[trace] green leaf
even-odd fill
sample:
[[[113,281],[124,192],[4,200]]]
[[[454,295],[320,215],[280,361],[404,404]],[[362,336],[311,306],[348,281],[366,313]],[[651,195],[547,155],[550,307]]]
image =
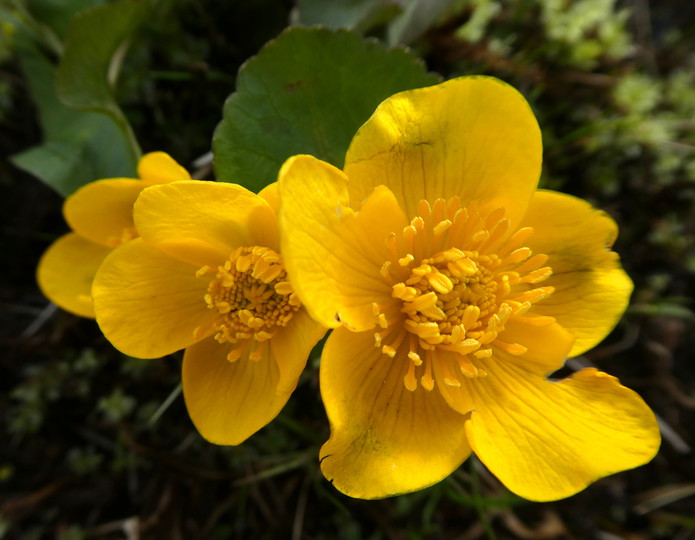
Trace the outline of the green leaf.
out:
[[[459,2],[455,0],[332,0],[328,3],[324,0],[298,0],[297,19],[300,24],[307,26],[320,24],[332,28],[345,28],[364,33],[382,25],[386,25],[386,41],[391,45],[410,44],[422,35],[448,11],[453,10]]]
[[[456,0],[406,0],[406,4],[404,12],[388,26],[387,40],[391,45],[400,44],[410,44],[427,31],[448,10],[455,4]]]
[[[42,180],[64,196],[68,196],[84,184],[101,178],[114,177],[135,177],[135,165],[127,143],[123,140],[121,132],[110,117],[98,113],[79,112],[74,116],[62,137],[47,140],[42,144],[11,157],[12,162],[18,167]]]
[[[71,21],[65,44],[64,53],[57,70],[56,81],[56,88],[58,96],[62,102],[70,107],[101,112],[110,116],[130,143],[132,155],[136,160],[142,153],[129,123],[116,101],[114,95],[114,88],[121,63],[125,55],[131,36],[144,20],[150,10],[150,3],[145,0],[123,0],[97,7],[79,14]]]
[[[305,26],[324,25],[330,28],[348,28],[363,33],[378,25],[390,21],[404,10],[398,0],[333,0],[329,2],[322,0],[298,0],[298,15],[299,23]]]
[[[440,78],[426,72],[422,63],[405,50],[387,48],[375,40],[366,40],[347,30],[332,31],[324,28],[291,28],[267,45],[240,69],[237,81],[237,91],[226,101],[223,119],[216,131],[213,140],[214,161],[217,179],[237,182],[257,191],[275,180],[280,167],[288,157],[301,153],[307,153],[341,167],[349,144],[356,131],[369,117],[381,101],[399,91],[436,84]]]
[[[633,304],[628,308],[628,312],[641,315],[654,316],[661,316],[685,319],[695,320],[695,313],[686,306],[667,299],[662,299],[661,303],[643,304]]]
[[[77,12],[103,4],[107,0],[32,0],[28,3],[27,7],[31,14],[36,20],[50,28],[58,38],[63,39],[68,29],[71,20]]]
[[[144,19],[150,6],[146,1],[132,0],[123,1],[107,4],[78,14],[71,22],[65,44],[65,50],[57,71],[56,85],[59,98],[68,106],[81,109],[98,110],[117,117],[123,115],[115,101],[113,88],[120,61],[129,38]]]
[[[44,137],[44,143],[11,157],[12,162],[17,166],[36,176],[65,196],[86,183],[100,178],[124,176],[131,177],[135,175],[137,157],[128,138],[110,117],[100,113],[75,110],[65,107],[58,99],[54,90],[55,67],[36,42],[37,37],[25,26],[17,24],[17,55],[37,110]]]

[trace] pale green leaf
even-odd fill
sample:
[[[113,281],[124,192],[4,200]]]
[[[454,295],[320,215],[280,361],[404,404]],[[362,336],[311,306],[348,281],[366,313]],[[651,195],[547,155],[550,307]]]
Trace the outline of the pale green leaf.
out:
[[[456,2],[456,0],[402,0],[405,5],[404,12],[389,25],[387,33],[387,41],[391,44],[410,44],[422,35],[442,17]]]
[[[299,0],[297,8],[298,14],[298,22],[304,26],[322,25],[335,29],[343,28],[352,29],[361,32],[365,32],[380,24],[386,23],[401,13],[404,9],[399,0],[335,0],[328,2],[324,0]]]
[[[145,1],[131,0],[123,0],[118,2],[110,3],[78,14],[71,22],[65,43],[64,53],[57,71],[56,85],[59,98],[70,107],[102,111],[119,119],[122,115],[114,99],[114,84],[120,61],[131,36],[146,16],[149,9],[149,3]]]
[[[14,164],[39,178],[65,196],[86,183],[100,178],[124,176],[134,177],[137,159],[129,138],[112,118],[100,113],[71,109],[59,102],[54,89],[55,67],[37,43],[38,37],[28,27],[13,21],[17,30],[17,45],[16,50],[32,99],[36,106],[44,137],[42,144],[10,157]]]

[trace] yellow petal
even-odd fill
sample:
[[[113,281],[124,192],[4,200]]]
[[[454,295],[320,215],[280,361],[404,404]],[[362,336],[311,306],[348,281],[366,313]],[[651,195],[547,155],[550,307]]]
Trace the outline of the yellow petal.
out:
[[[207,265],[213,268],[223,263],[237,247],[261,245],[278,251],[278,228],[275,213],[264,199],[240,186],[233,184],[189,180],[153,186],[143,191],[135,206],[135,223],[142,238],[150,245],[178,260],[199,267]]]
[[[227,355],[231,349],[231,344],[220,344],[213,338],[208,338],[188,348],[185,353],[182,371],[183,392],[189,414],[197,429],[203,437],[214,444],[227,445],[238,445],[275,418],[287,401],[306,362],[306,358],[279,357],[266,348],[263,357],[256,361],[249,359],[250,348],[235,362],[228,362]],[[282,391],[278,391],[280,376],[278,362],[287,362],[293,364],[294,384]]]
[[[559,324],[555,323],[545,326],[537,326],[523,323],[516,319],[512,318],[505,325],[504,331],[499,334],[499,338],[506,343],[519,344],[528,350],[524,354],[517,356],[507,354],[493,345],[494,355],[504,354],[505,358],[530,372],[544,377],[561,368],[574,344],[575,340],[573,336]]]
[[[276,213],[279,211],[280,205],[280,200],[279,187],[277,182],[272,183],[261,190],[258,194],[260,197],[266,200]]]
[[[385,184],[391,189],[408,216],[415,216],[418,200],[459,196],[465,205],[474,200],[480,203],[483,215],[497,208],[505,208],[507,217],[517,224],[533,194],[540,174],[542,151],[540,130],[529,105],[518,91],[499,80],[489,77],[476,76],[457,78],[435,86],[399,93],[385,100],[354,137],[346,156],[345,173],[350,179],[350,200],[362,201],[376,185]]]
[[[342,172],[328,164],[310,156],[301,155],[289,159],[281,168],[279,179],[282,206],[280,213],[282,252],[293,287],[313,317],[326,326],[335,327],[343,323],[356,330],[372,328],[375,320],[372,304],[380,301],[391,302],[391,288],[380,274],[380,268],[389,256],[384,240],[392,231],[401,230],[407,223],[391,192],[382,186],[369,195],[360,212],[356,213],[348,206],[346,179]]]
[[[146,185],[139,180],[122,178],[101,180],[86,184],[66,199],[63,208],[64,217],[72,229],[81,236],[95,243],[113,248],[120,244],[125,239],[130,239],[134,234],[133,205],[142,190]]]
[[[94,311],[91,293],[91,288],[95,273],[106,256],[110,253],[111,249],[89,241],[74,233],[68,233],[57,240],[44,252],[37,269],[37,281],[44,295],[50,300],[63,309],[77,315],[94,319]]]
[[[113,345],[127,355],[144,358],[153,358],[167,355],[192,344],[213,331],[211,325],[219,315],[214,311],[208,309],[204,299],[209,282],[204,277],[196,278],[196,268],[175,260],[145,244],[143,240],[138,238],[115,249],[105,260],[96,275],[92,290],[97,321],[104,334]]]
[[[325,334],[327,329],[316,322],[309,316],[305,309],[300,309],[293,316],[290,322],[286,327],[278,329],[270,341],[271,352],[277,361],[279,370],[278,391],[280,393],[293,391],[296,386],[299,375],[304,368],[311,350]]]
[[[602,477],[645,464],[655,456],[660,444],[659,429],[653,413],[636,393],[621,385],[616,378],[592,368],[583,370],[560,382],[551,382],[531,375],[512,365],[490,361],[486,367],[488,376],[476,379],[470,386],[475,407],[466,428],[470,443],[477,456],[511,491],[525,498],[536,501],[549,501],[571,496]]]
[[[191,178],[188,172],[167,154],[163,152],[153,152],[144,155],[140,160],[137,168],[139,177],[148,185],[152,185],[157,184],[180,180],[190,180]]]
[[[505,328],[497,337],[506,344],[519,344],[527,351],[520,355],[509,354],[508,347],[502,348],[497,341],[492,343],[492,357],[488,362],[492,361],[511,364],[535,376],[545,377],[563,367],[568,354],[574,342],[574,338],[557,323],[541,326],[525,324],[513,318],[505,323]],[[452,374],[458,379],[461,371],[459,354],[454,352],[438,350],[433,366],[438,389],[450,407],[463,415],[475,409],[475,404],[471,399],[470,385],[474,385],[478,379],[463,379],[460,386],[450,385],[442,382]],[[474,368],[485,371],[484,363],[473,356],[469,356],[469,361]]]
[[[550,257],[547,264],[553,269],[553,275],[542,285],[553,286],[556,290],[550,297],[533,306],[533,313],[555,317],[559,323],[578,339],[569,356],[576,356],[595,346],[613,329],[626,309],[633,286],[631,280],[622,269],[618,255],[610,249],[617,235],[617,225],[605,212],[594,209],[589,203],[569,195],[548,191],[539,191],[534,197],[522,225],[534,227],[534,233],[526,243],[536,253],[544,253]]]
[[[422,489],[442,480],[458,467],[470,454],[464,427],[466,417],[453,411],[436,391],[428,392],[421,388],[413,392],[406,390],[403,381],[409,359],[398,357],[391,359],[375,348],[372,332],[354,333],[339,327],[329,336],[324,349],[320,374],[321,394],[331,426],[331,435],[320,451],[321,468],[324,475],[336,488],[349,496],[366,499],[375,499]]]

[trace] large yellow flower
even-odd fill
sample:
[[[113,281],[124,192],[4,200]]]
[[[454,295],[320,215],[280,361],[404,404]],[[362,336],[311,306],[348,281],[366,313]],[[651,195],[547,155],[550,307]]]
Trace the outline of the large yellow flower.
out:
[[[157,358],[185,348],[182,372],[183,392],[188,411],[199,432],[212,443],[238,445],[269,422],[280,412],[296,385],[312,348],[325,332],[302,307],[287,278],[279,250],[276,185],[272,185],[258,195],[234,184],[193,181],[182,181],[145,189],[134,206],[134,221],[140,237],[121,246],[107,256],[96,275],[92,289],[97,321],[110,343],[126,354],[142,358]]]
[[[115,247],[137,236],[132,217],[133,204],[142,190],[148,186],[178,180],[190,179],[189,173],[166,154],[159,151],[143,155],[138,164],[139,179],[123,178],[113,178],[94,181],[82,187],[66,199],[63,208],[64,218],[73,231],[57,239],[44,253],[37,268],[37,281],[44,295],[61,308],[80,316],[94,318],[94,310],[91,295],[91,286],[96,271],[105,257]]]
[[[353,139],[342,171],[305,154],[289,158],[280,173],[282,247],[291,283],[313,317],[334,329],[325,346],[320,367],[321,390],[332,431],[320,454],[322,472],[338,489],[353,497],[378,498],[424,488],[445,478],[473,452],[511,491],[531,500],[551,500],[572,495],[600,477],[646,463],[655,455],[661,441],[654,415],[637,394],[619,384],[613,376],[588,368],[558,382],[546,378],[562,366],[566,357],[579,355],[602,340],[618,321],[626,306],[633,286],[610,247],[618,232],[613,220],[575,197],[536,189],[541,166],[541,134],[529,106],[517,91],[492,77],[466,77],[428,88],[400,93],[384,101]]]

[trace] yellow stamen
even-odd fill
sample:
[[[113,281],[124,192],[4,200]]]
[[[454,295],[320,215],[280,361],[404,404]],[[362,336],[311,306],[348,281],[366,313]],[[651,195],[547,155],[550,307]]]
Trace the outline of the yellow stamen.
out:
[[[512,355],[517,356],[522,355],[526,353],[528,349],[524,346],[520,344],[516,343],[507,343],[502,341],[498,339],[495,341],[495,345],[505,351]]]
[[[406,256],[399,259],[398,262],[400,266],[407,266],[414,260],[414,256],[411,254],[407,254]]]
[[[554,319],[533,314],[533,305],[553,294],[553,286],[536,287],[552,275],[546,254],[534,254],[524,244],[534,230],[528,226],[510,233],[511,223],[501,208],[483,215],[476,201],[461,209],[458,197],[449,200],[419,201],[417,213],[399,235],[392,234],[385,240],[390,258],[381,264],[380,273],[391,288],[391,296],[398,305],[400,313],[391,310],[388,320],[380,305],[373,304],[373,312],[381,330],[374,334],[375,344],[390,361],[408,363],[402,382],[410,392],[421,387],[430,392],[438,384],[457,388],[471,378],[487,376],[483,363],[492,357],[494,349],[522,358],[532,344],[504,341],[505,328],[510,319],[532,326],[552,325]],[[406,349],[398,354],[403,343]]]
[[[215,339],[221,343],[230,343],[235,345],[226,358],[231,362],[236,362],[249,350],[248,358],[254,361],[261,360],[267,349],[267,341],[272,338],[278,328],[286,326],[300,307],[300,303],[286,276],[280,255],[267,247],[239,247],[224,264],[218,266],[217,271],[209,283],[207,292],[203,298],[209,309],[217,311],[220,316],[214,323]],[[204,266],[196,272],[196,277],[202,277],[211,272],[209,266]],[[201,335],[207,331],[197,328],[194,334]]]
[[[408,370],[404,378],[404,384],[407,390],[412,391],[410,392],[417,390],[417,380],[415,376],[415,366],[412,362],[408,366]]]

